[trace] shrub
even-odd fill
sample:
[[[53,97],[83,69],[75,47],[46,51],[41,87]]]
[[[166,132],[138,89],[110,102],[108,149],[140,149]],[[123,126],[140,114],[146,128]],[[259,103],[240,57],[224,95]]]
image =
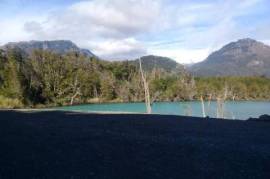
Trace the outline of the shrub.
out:
[[[22,102],[20,100],[16,98],[14,99],[5,97],[0,95],[0,108],[12,109],[17,108],[22,108],[23,106]]]

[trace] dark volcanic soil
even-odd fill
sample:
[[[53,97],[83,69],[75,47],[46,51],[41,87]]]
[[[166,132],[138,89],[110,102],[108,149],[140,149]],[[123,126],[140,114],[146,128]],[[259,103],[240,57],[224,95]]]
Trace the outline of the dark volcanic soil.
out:
[[[163,179],[196,178],[270,178],[270,122],[254,121],[236,121],[192,118],[172,116],[146,115],[118,115],[82,114],[67,112],[50,112],[28,113],[5,111],[0,111],[0,178],[91,178],[128,179],[159,178]]]

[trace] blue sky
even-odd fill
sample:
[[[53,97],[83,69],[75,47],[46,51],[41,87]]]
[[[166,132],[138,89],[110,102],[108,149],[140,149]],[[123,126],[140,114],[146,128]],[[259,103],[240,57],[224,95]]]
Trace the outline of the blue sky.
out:
[[[191,63],[200,61],[206,58],[212,51],[216,50],[229,42],[248,37],[270,44],[270,0],[243,0],[239,1],[231,0],[149,0],[49,0],[45,1],[29,0],[0,0],[0,45],[13,41],[42,40],[69,39],[73,41],[81,47],[87,48],[103,58],[112,60],[137,58],[142,55],[152,54],[170,57],[181,63]]]

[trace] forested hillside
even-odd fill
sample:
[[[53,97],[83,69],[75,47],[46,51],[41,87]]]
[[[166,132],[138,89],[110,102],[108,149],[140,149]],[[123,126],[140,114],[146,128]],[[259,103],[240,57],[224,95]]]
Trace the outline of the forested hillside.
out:
[[[177,73],[182,72],[185,70],[183,65],[182,65],[178,63],[172,59],[165,57],[150,55],[149,56],[145,56],[141,57],[142,65],[143,69],[146,71],[150,72],[156,68],[161,69],[167,72],[173,73]],[[137,59],[138,60],[131,61],[135,66],[139,67],[139,60]]]
[[[99,60],[94,57],[89,57],[72,52],[62,55],[51,52],[40,50],[36,50],[26,57],[22,56],[21,52],[15,49],[11,49],[6,51],[1,50],[0,55],[0,107],[32,107],[58,105],[67,105],[79,103],[102,102],[132,102],[144,100],[144,91],[139,72],[136,65],[132,62],[127,61],[119,62],[111,62]],[[270,79],[262,77],[246,77],[194,78],[185,72],[174,73],[170,73],[158,68],[154,68],[150,71],[146,72],[147,79],[149,83],[150,89],[151,100],[160,101],[195,100],[203,96],[206,100],[211,94],[212,100],[223,95],[226,89],[227,99],[234,99],[238,100],[247,99],[260,99],[265,100],[270,99]]]

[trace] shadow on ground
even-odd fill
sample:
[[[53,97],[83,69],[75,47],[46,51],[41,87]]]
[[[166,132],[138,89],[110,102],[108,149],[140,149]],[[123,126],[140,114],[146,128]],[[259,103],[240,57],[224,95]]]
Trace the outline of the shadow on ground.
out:
[[[68,112],[26,112],[0,111],[0,178],[103,178],[114,179],[173,178],[248,178],[270,178],[270,122],[220,120],[193,118],[174,116],[118,114],[109,115],[93,114],[83,114]]]

